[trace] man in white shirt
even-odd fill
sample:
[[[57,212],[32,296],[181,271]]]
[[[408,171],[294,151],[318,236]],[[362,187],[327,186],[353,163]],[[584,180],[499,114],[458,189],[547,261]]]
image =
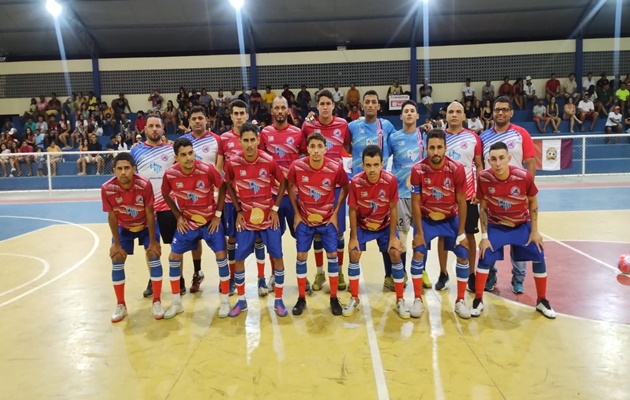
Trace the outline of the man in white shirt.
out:
[[[470,102],[474,104],[475,98],[475,94],[474,90],[471,85],[471,79],[467,78],[465,82],[465,84],[462,88],[462,98],[461,103],[465,105],[465,102],[469,100]]]
[[[473,133],[479,134],[482,132],[484,127],[482,123],[479,119],[478,116],[473,114],[471,118],[467,120],[468,130],[475,132]]]
[[[620,110],[620,105],[615,105],[609,114],[605,124],[606,128],[606,133],[611,134],[614,128],[617,134],[622,132],[622,119],[623,117]],[[607,144],[612,143],[612,139],[606,138],[605,141]],[[615,137],[615,143],[619,143],[619,137]]]
[[[577,117],[582,121],[591,120],[590,131],[593,131],[595,123],[596,123],[599,113],[595,111],[594,103],[590,99],[590,95],[585,92],[583,100],[579,102],[578,107],[578,112],[579,116]],[[584,131],[584,125],[581,126],[581,131]]]
[[[526,81],[524,85],[523,86],[523,94],[525,106],[527,105],[527,101],[530,100],[534,103],[537,101],[536,90],[535,86],[531,80],[531,76],[528,75],[525,80]]]
[[[545,115],[547,114],[547,110],[543,103],[543,98],[537,99],[537,104],[533,108],[533,120],[537,125],[537,127],[541,133],[546,133],[546,130],[549,123],[549,118]],[[540,124],[544,122],[544,127]]]
[[[575,75],[574,73],[570,73],[567,81],[563,84],[562,89],[565,97],[567,100],[570,96],[574,99],[574,103],[578,101],[580,96],[578,91],[577,90],[577,83],[575,80]]]
[[[482,87],[482,105],[486,100],[490,100],[491,104],[494,102],[495,93],[495,89],[491,82],[491,80],[486,80],[486,84]]]
[[[332,91],[333,96],[333,100],[335,104],[335,114],[338,114],[343,108],[343,102],[344,96],[339,87],[338,83],[335,82],[333,86],[334,88]]]
[[[583,79],[582,85],[582,89],[583,93],[587,92],[592,95],[595,92],[596,82],[594,81],[592,72],[587,73],[587,77]]]

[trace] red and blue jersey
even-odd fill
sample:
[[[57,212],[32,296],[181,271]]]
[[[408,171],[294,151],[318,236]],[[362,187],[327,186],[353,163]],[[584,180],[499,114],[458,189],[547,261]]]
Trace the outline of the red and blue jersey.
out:
[[[259,134],[260,141],[259,148],[260,149],[271,155],[286,176],[293,161],[299,159],[301,155],[306,153],[306,142],[301,130],[295,126],[289,124],[284,130],[279,130],[272,125],[264,128]],[[273,188],[273,194],[277,196],[277,188]]]
[[[467,129],[463,129],[460,133],[455,134],[445,131],[446,137],[446,155],[453,160],[463,164],[466,175],[466,199],[470,200],[476,192],[476,166],[474,160],[476,156],[481,156],[482,150],[481,141],[475,133]]]
[[[410,181],[412,194],[417,194],[421,195],[421,207],[422,215],[433,220],[440,220],[456,216],[458,211],[458,206],[456,195],[460,193],[466,194],[466,178],[463,165],[446,157],[441,168],[435,170],[431,165],[431,160],[427,157],[417,164],[412,168]]]
[[[141,232],[147,225],[147,218],[154,218],[154,215],[146,216],[145,208],[154,205],[154,195],[152,186],[149,180],[137,174],[134,174],[132,180],[130,189],[123,189],[117,178],[114,177],[105,182],[101,187],[101,194],[103,211],[108,212],[113,211],[116,215],[119,226],[132,232]]]
[[[168,211],[169,209],[163,198],[161,189],[162,179],[166,170],[173,165],[175,161],[173,149],[172,145],[164,143],[154,146],[145,142],[132,148],[130,153],[134,160],[138,174],[150,180],[153,190],[155,203],[154,208],[156,212]]]
[[[501,133],[497,133],[494,127],[482,132],[479,137],[482,143],[483,158],[485,169],[490,167],[487,160],[489,158],[490,148],[494,143],[503,142],[508,146],[508,152],[512,157],[509,164],[522,169],[524,160],[535,157],[536,150],[532,139],[528,132],[523,128],[511,123],[507,130]]]
[[[202,136],[198,138],[194,136],[192,132],[182,135],[182,137],[189,139],[193,145],[194,154],[196,159],[216,166],[217,158],[218,155],[222,154],[221,148],[222,144],[220,137],[212,132],[207,132]]]
[[[356,211],[357,223],[359,227],[372,231],[377,231],[385,228],[390,225],[390,203],[398,203],[398,188],[395,176],[383,169],[377,183],[371,183],[368,178],[366,172],[361,172],[353,178],[350,184],[348,202],[348,207],[354,207]]]
[[[346,120],[338,117],[334,117],[331,123],[326,125],[322,124],[317,117],[311,122],[304,122],[302,126],[302,130],[305,140],[307,139],[309,135],[315,132],[320,132],[326,140],[326,149],[327,147],[326,157],[342,163],[342,161],[344,146],[351,144],[351,139]]]

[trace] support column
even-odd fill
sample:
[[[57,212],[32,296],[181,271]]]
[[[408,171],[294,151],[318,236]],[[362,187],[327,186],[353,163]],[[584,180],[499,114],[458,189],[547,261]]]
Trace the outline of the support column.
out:
[[[94,56],[92,58],[92,65],[93,87],[93,91],[95,95],[95,97],[100,99],[101,97],[101,81],[100,76],[99,61],[98,57]]]

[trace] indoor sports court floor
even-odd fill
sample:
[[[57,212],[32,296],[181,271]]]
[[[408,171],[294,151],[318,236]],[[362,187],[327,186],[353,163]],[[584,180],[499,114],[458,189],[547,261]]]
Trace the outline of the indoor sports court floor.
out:
[[[630,276],[619,275],[615,265],[619,255],[630,251],[630,177],[601,177],[593,178],[539,179],[540,229],[544,233],[549,277],[549,299],[560,316],[552,322],[534,311],[535,292],[530,268],[523,296],[511,293],[509,265],[502,263],[497,290],[485,298],[486,308],[479,319],[461,320],[452,312],[456,285],[452,277],[445,292],[426,291],[424,313],[420,319],[403,321],[394,312],[394,293],[383,293],[380,256],[372,245],[362,259],[362,310],[350,318],[331,316],[325,292],[318,292],[309,298],[305,315],[280,319],[274,313],[272,298],[257,298],[255,261],[248,260],[246,287],[250,310],[237,318],[217,319],[218,302],[216,265],[210,251],[204,248],[203,267],[207,277],[199,294],[183,296],[185,312],[166,322],[152,319],[149,299],[141,298],[148,276],[141,249],[128,259],[126,292],[129,316],[119,324],[109,322],[115,305],[108,254],[110,235],[96,192],[0,195],[0,312],[3,322],[0,334],[0,398],[5,399],[394,399],[629,399],[630,385]],[[294,243],[285,237],[285,262],[288,267],[285,303],[291,308],[296,299]],[[438,274],[435,254],[429,256],[428,271],[434,283]],[[187,254],[185,276],[189,282],[192,262]],[[170,296],[165,289],[162,303],[170,306]],[[162,260],[167,265],[168,248],[164,245]],[[406,291],[407,300],[413,299],[411,284]],[[346,291],[339,296],[344,304],[350,295]],[[315,268],[309,263],[310,278]]]

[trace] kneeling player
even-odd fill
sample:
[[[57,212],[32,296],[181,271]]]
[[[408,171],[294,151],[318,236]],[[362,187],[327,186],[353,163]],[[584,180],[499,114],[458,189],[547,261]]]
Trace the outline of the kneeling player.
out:
[[[273,158],[268,154],[258,149],[259,143],[258,130],[256,126],[246,122],[240,129],[240,145],[242,150],[235,153],[226,163],[226,186],[237,212],[236,225],[235,281],[239,299],[230,312],[222,306],[219,312],[219,317],[229,316],[234,318],[247,309],[244,280],[245,276],[245,259],[254,251],[256,239],[261,239],[273,260],[275,281],[274,289],[276,296],[274,308],[278,316],[284,317],[288,314],[282,299],[284,276],[284,267],[282,255],[282,234],[278,218],[278,211],[282,196],[277,196],[275,202],[272,196],[272,188],[283,194],[286,186],[284,174]],[[238,195],[234,188],[233,184],[237,187]]]
[[[121,153],[114,157],[113,166],[115,176],[103,184],[101,188],[103,211],[108,212],[108,222],[113,237],[110,252],[110,256],[112,260],[112,279],[118,304],[111,318],[112,322],[120,322],[127,314],[124,294],[125,278],[124,264],[128,254],[134,254],[134,241],[137,237],[144,245],[150,269],[150,274],[153,285],[153,314],[156,320],[164,318],[164,313],[160,299],[162,280],[162,266],[160,260],[161,251],[153,208],[154,196],[150,181],[134,173],[134,164],[133,159],[129,153]]]
[[[408,319],[410,315],[403,298],[404,282],[404,271],[401,256],[402,246],[397,236],[396,227],[397,215],[398,187],[395,175],[383,170],[382,150],[376,145],[369,145],[364,148],[362,155],[362,163],[363,171],[353,178],[350,184],[348,201],[351,233],[348,247],[350,258],[348,273],[350,284],[351,299],[343,309],[343,316],[351,316],[359,307],[359,300],[358,296],[361,252],[366,250],[366,243],[372,240],[376,240],[381,253],[388,252],[392,263],[392,273],[395,286],[397,301],[396,309],[401,318]]]
[[[537,227],[538,207],[536,195],[538,191],[533,178],[527,170],[509,165],[510,157],[506,143],[498,142],[491,146],[488,161],[491,167],[480,174],[479,183],[482,239],[479,244],[480,256],[476,276],[476,294],[471,313],[473,317],[478,317],[484,308],[483,301],[484,288],[491,264],[503,258],[503,246],[511,245],[515,261],[532,261],[537,295],[536,310],[551,320],[557,316],[546,298],[547,275],[543,249],[543,241]]]

